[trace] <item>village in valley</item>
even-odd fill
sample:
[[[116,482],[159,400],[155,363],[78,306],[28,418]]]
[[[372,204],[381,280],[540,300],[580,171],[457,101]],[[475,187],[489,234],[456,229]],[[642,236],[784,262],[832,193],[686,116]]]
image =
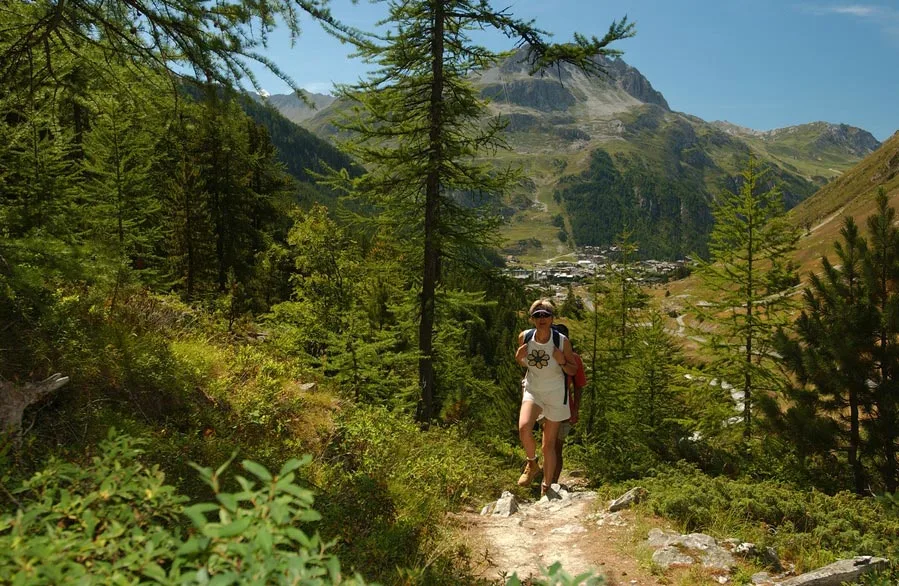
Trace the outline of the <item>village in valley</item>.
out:
[[[621,256],[621,252],[617,246],[600,247],[596,246],[579,247],[572,253],[550,259],[539,264],[527,265],[514,255],[507,256],[505,273],[528,284],[544,288],[551,288],[563,298],[569,285],[583,284],[594,279],[602,281],[625,269]],[[643,286],[660,285],[686,276],[689,272],[689,260],[663,261],[649,259],[629,261],[627,267],[631,274],[630,278]]]

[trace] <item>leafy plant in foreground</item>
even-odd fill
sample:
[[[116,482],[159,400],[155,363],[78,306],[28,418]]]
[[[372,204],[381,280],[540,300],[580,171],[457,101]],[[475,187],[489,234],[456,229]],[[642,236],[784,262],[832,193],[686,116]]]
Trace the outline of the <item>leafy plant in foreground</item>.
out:
[[[299,527],[320,517],[312,508],[312,494],[295,483],[296,471],[309,460],[288,460],[276,475],[251,460],[241,463],[252,479],[235,476],[241,490],[227,493],[222,486],[222,475],[232,460],[215,470],[196,466],[217,500],[184,507],[186,499],[164,482],[164,475],[157,467],[147,468],[138,461],[140,440],[111,433],[87,467],[55,460],[10,493],[17,510],[0,515],[0,572],[12,585],[105,584],[302,584],[306,585],[361,584],[361,578],[343,580],[338,559],[330,555],[317,535],[309,536]],[[186,540],[182,539],[184,515],[191,523]]]

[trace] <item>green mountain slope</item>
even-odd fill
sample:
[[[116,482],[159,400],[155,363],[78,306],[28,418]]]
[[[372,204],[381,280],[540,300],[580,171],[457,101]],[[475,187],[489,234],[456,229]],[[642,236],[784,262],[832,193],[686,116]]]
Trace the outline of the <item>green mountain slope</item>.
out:
[[[840,239],[839,232],[844,218],[851,215],[864,230],[866,218],[875,213],[875,195],[881,186],[885,189],[892,206],[899,208],[899,131],[877,149],[852,168],[791,210],[789,216],[795,224],[804,230],[804,236],[800,241],[796,259],[804,273],[819,269],[821,255],[832,255],[834,243]]]
[[[720,122],[711,123],[670,109],[663,95],[637,70],[620,59],[600,59],[609,75],[593,78],[566,66],[530,76],[521,51],[472,80],[490,102],[490,113],[506,120],[510,151],[497,153],[497,164],[521,166],[528,179],[509,197],[504,206],[506,251],[526,261],[537,261],[568,252],[573,245],[609,245],[625,226],[633,230],[643,255],[669,259],[704,250],[711,225],[710,204],[722,189],[737,189],[736,177],[751,151],[770,172],[770,176],[782,189],[787,207],[793,207],[880,145],[867,131],[847,126],[816,123],[761,133]],[[329,121],[341,104],[337,101],[302,123],[322,137],[334,138]]]
[[[314,116],[316,113],[330,105],[335,99],[333,96],[322,94],[307,92],[305,96],[309,103],[303,102],[299,97],[294,94],[273,94],[265,96],[266,101],[274,107],[286,118],[292,122],[298,124]]]
[[[825,122],[816,122],[762,132],[744,128],[725,122],[715,121],[712,125],[743,140],[756,151],[766,153],[769,158],[777,161],[785,168],[803,175],[822,185],[849,169],[860,159],[877,149],[880,143],[867,131],[843,124],[832,124]]]
[[[269,132],[272,142],[277,149],[279,158],[285,165],[289,173],[299,180],[305,182],[313,182],[310,173],[322,172],[328,166],[335,168],[351,168],[355,166],[352,160],[331,143],[319,137],[308,130],[292,122],[279,112],[274,103],[270,105],[251,99],[247,99],[242,101],[244,110],[255,122],[263,125]]]
[[[560,246],[546,247],[547,239],[582,245],[609,245],[624,228],[631,229],[644,257],[673,258],[704,251],[712,221],[710,204],[722,189],[737,189],[736,176],[751,152],[761,161],[784,194],[785,203],[789,208],[813,194],[821,186],[880,145],[866,130],[821,123],[766,133],[738,132],[733,125],[706,122],[699,118],[670,110],[663,96],[636,70],[619,59],[600,61],[610,75],[596,79],[563,67],[553,75],[530,77],[519,55],[478,77],[483,95],[492,99],[491,110],[508,120],[508,138],[513,151],[502,156],[504,160],[521,164],[534,181],[531,193],[519,193],[537,203],[512,215],[507,234],[511,242],[509,251],[534,260],[554,255]]]

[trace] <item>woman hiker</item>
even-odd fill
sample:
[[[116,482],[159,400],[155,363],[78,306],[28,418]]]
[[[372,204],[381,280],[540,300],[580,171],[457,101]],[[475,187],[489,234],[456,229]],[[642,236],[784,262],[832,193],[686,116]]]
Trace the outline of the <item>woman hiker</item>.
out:
[[[566,337],[552,329],[554,310],[552,303],[546,299],[534,301],[528,311],[535,328],[520,332],[515,358],[520,365],[528,368],[523,383],[523,395],[518,424],[519,434],[527,459],[524,471],[518,481],[519,486],[528,486],[540,470],[536,454],[536,444],[533,434],[534,425],[539,415],[543,414],[542,450],[544,462],[544,480],[541,486],[541,494],[545,494],[557,466],[555,448],[560,424],[570,418],[570,411],[565,391],[565,374],[563,369],[567,366],[573,375],[576,371],[576,363],[570,343]]]
[[[582,359],[574,349],[572,344],[572,350],[576,369],[574,374],[568,376],[566,381],[570,411],[570,419],[561,423],[555,446],[556,466],[550,485],[559,483],[560,472],[563,466],[563,444],[566,437],[578,421],[580,401],[582,390],[587,384],[585,372]],[[565,324],[554,324],[555,329],[571,341],[568,328]],[[569,372],[567,363],[563,370]]]

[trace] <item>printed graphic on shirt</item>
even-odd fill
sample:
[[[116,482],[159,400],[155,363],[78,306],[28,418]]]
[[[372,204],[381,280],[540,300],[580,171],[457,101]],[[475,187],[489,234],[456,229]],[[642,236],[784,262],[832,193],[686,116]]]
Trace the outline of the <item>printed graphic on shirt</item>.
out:
[[[543,349],[532,349],[527,358],[529,365],[541,369],[548,365],[550,357]]]

